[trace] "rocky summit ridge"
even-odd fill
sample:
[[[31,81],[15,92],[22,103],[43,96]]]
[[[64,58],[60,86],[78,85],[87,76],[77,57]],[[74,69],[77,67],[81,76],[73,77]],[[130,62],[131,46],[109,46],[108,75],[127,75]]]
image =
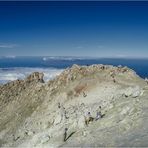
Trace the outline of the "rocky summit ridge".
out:
[[[148,146],[148,126],[147,124],[148,120],[147,116],[148,106],[148,86],[147,82],[141,78],[132,70],[127,67],[120,66],[116,67],[109,65],[103,65],[82,66],[74,65],[72,67],[65,70],[58,76],[51,80],[45,83],[43,73],[34,72],[25,79],[23,80],[16,80],[0,86],[0,147],[48,147],[93,146],[101,147],[112,146],[120,147],[133,146]]]

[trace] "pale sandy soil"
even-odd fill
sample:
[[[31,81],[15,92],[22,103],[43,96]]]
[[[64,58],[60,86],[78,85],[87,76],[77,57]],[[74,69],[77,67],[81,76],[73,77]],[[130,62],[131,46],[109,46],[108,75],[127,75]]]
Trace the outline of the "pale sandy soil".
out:
[[[66,70],[59,76],[47,83],[38,82],[38,77],[32,78],[36,80],[28,83],[27,79],[20,83],[11,84],[4,86],[0,86],[0,146],[3,147],[58,147],[62,146],[65,147],[76,147],[80,146],[91,147],[97,147],[104,146],[115,147],[148,146],[148,117],[147,113],[148,109],[148,86],[146,82],[138,76],[137,76],[135,72],[125,67],[119,68],[111,66],[95,65],[87,67],[80,67],[75,65],[71,68]],[[94,119],[100,110],[104,117],[96,121],[95,119],[86,126],[86,121],[88,118],[88,111]],[[65,128],[68,128],[66,141],[64,141],[64,134]]]

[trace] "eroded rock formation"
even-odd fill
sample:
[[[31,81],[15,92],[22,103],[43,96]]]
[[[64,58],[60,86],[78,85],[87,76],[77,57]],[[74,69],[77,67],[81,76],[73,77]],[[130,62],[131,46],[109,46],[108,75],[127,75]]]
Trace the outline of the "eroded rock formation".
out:
[[[36,72],[27,77],[25,80],[17,80],[0,86],[0,145],[6,147],[10,146],[19,147],[37,147],[42,146],[46,147],[69,146],[114,146],[118,147],[121,146],[148,146],[147,138],[148,139],[147,111],[148,107],[148,91],[147,82],[141,78],[132,70],[126,67],[118,66],[117,68],[110,65],[100,65],[82,66],[74,65],[70,68],[68,68],[55,78],[44,84],[43,75],[44,74]]]

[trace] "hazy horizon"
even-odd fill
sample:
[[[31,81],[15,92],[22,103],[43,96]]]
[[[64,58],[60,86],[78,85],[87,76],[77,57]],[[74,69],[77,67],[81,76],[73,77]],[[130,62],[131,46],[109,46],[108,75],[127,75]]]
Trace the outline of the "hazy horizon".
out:
[[[83,59],[91,58],[89,59],[93,58],[91,59],[95,58],[93,59],[98,58],[99,59],[104,58],[109,59],[107,58],[112,59],[148,59],[148,56],[141,56],[143,57],[137,56],[78,56],[68,55],[66,56],[62,55],[64,56],[59,55],[61,56],[57,55],[17,55],[19,56],[11,55],[4,55],[0,56],[0,58],[13,58],[11,59],[19,57],[21,58],[22,57],[46,57],[53,58],[51,57],[55,58],[53,57],[57,58],[55,57],[59,58],[57,57],[62,58],[71,58],[69,57],[74,58],[85,58]]]

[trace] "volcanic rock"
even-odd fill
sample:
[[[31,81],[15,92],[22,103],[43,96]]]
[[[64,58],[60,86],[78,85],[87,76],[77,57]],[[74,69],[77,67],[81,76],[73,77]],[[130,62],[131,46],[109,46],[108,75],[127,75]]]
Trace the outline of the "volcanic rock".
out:
[[[62,73],[46,83],[44,83],[43,74],[41,73],[35,72],[23,80],[16,80],[0,86],[0,146],[3,147],[79,147],[125,147],[148,147],[148,126],[147,124],[148,120],[147,116],[148,106],[148,90],[147,81],[141,78],[132,70],[127,67],[107,65],[101,65],[82,66],[74,65],[70,68],[65,69]]]

